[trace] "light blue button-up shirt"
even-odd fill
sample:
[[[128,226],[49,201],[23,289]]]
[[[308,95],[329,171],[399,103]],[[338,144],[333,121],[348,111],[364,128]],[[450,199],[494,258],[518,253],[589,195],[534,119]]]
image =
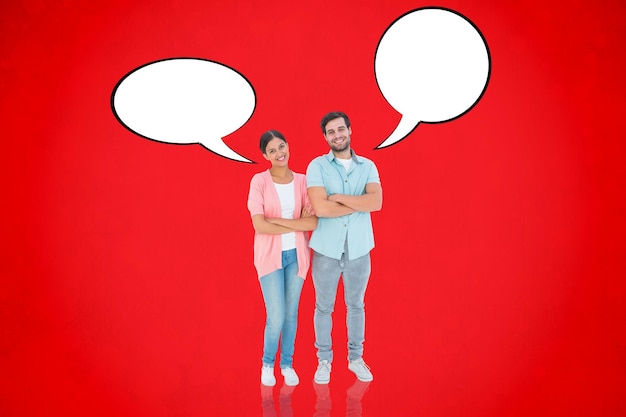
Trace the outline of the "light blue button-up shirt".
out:
[[[318,253],[334,259],[341,259],[346,241],[348,246],[348,258],[352,260],[365,255],[374,247],[374,238],[370,212],[355,212],[347,215],[333,218],[319,217],[317,229],[312,232],[309,246]],[[357,155],[352,151],[352,163],[348,172],[341,163],[336,160],[331,150],[328,154],[317,157],[309,164],[306,174],[307,187],[324,186],[327,194],[365,195],[365,188],[368,183],[380,183],[379,174],[375,165],[371,160]]]

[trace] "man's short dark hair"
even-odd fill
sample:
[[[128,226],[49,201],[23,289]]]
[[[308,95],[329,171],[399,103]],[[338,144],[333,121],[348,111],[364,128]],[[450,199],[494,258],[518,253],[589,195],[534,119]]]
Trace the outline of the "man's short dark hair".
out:
[[[343,118],[346,124],[346,127],[349,128],[350,126],[350,122],[348,116],[344,113],[339,111],[335,111],[327,114],[323,117],[320,124],[322,131],[322,132],[325,136],[326,132],[325,128],[328,122],[337,118]]]

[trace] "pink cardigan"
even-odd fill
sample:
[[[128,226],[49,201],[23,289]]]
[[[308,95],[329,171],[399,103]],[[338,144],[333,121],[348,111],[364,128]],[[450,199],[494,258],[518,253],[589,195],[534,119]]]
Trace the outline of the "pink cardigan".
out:
[[[270,173],[269,169],[254,175],[251,181],[247,205],[251,216],[261,214],[268,218],[276,218],[281,217],[281,210],[280,201]],[[254,233],[254,264],[259,278],[264,276],[282,267],[282,240],[280,235]],[[310,264],[310,250],[308,246],[308,237],[310,232],[296,231],[296,249],[298,264],[298,276],[305,280]],[[294,218],[299,218],[303,206],[310,205],[307,191],[305,174],[294,173],[294,193],[295,197]]]

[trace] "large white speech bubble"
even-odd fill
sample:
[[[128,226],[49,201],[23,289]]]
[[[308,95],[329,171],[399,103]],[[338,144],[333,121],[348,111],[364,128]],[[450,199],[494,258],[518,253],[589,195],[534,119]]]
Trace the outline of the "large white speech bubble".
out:
[[[246,123],[253,113],[256,105],[256,96],[251,84],[238,72],[226,66],[212,61],[194,58],[176,58],[153,62],[140,67],[132,71],[119,81],[112,94],[111,103],[114,114],[125,127],[143,137],[161,142],[176,144],[192,144],[199,143],[211,151],[226,158],[243,162],[252,162],[230,149],[221,139],[238,129]]]
[[[422,8],[407,13],[396,20],[384,33],[378,45],[375,60],[375,72],[377,83],[384,97],[402,116],[400,123],[391,135],[376,148],[380,148],[392,145],[409,135],[420,122],[438,123],[448,121],[463,115],[477,103],[486,88],[490,73],[490,60],[488,48],[482,35],[470,21],[456,12],[441,8]]]

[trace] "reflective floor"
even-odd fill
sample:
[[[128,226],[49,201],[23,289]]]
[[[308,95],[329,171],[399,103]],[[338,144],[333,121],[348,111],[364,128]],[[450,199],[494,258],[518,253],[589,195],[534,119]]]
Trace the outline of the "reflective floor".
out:
[[[292,396],[297,387],[292,387],[284,385],[279,389],[275,389],[261,385],[261,402],[263,417],[285,417],[294,415],[294,406],[292,402]],[[356,380],[345,392],[343,398],[341,398],[341,393],[337,392],[335,396],[335,403],[336,415],[344,409],[346,416],[363,416],[363,411],[362,400],[369,387],[372,382],[363,382]],[[312,383],[312,387],[315,393],[315,402],[313,416],[319,417],[332,416],[333,402],[331,395],[331,387],[328,385],[323,385]],[[298,407],[298,415],[306,412]]]
[[[342,308],[336,310],[334,336],[336,347],[330,383],[322,386],[313,382],[316,363],[310,310],[302,309],[294,365],[301,381],[297,387],[285,387],[280,371],[276,370],[277,383],[273,388],[260,385],[260,359],[263,316],[253,315],[233,322],[212,320],[206,315],[189,320],[200,305],[194,297],[177,307],[187,312],[181,318],[156,314],[162,307],[107,310],[105,316],[93,317],[87,307],[83,316],[42,318],[41,311],[31,310],[33,321],[28,329],[4,326],[5,336],[22,332],[20,337],[3,339],[0,415],[5,416],[203,416],[433,416],[485,417],[498,416],[622,416],[626,408],[623,390],[626,379],[623,358],[619,359],[605,339],[588,340],[574,331],[539,338],[530,334],[511,340],[516,334],[506,331],[506,323],[495,317],[484,321],[483,326],[474,326],[459,314],[434,319],[430,324],[389,319],[380,299],[387,291],[374,284],[379,291],[371,292],[365,357],[375,377],[371,383],[359,382],[347,368],[345,338]],[[392,308],[398,313],[407,314],[415,307],[409,303],[399,303]],[[312,306],[312,288],[304,287],[302,306]],[[249,295],[254,308],[262,308],[258,299],[251,294],[259,289],[254,288]],[[123,320],[129,311],[134,311],[136,317]],[[159,323],[149,321],[150,317],[159,317]]]

